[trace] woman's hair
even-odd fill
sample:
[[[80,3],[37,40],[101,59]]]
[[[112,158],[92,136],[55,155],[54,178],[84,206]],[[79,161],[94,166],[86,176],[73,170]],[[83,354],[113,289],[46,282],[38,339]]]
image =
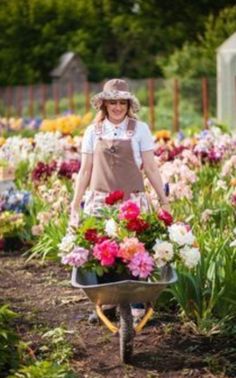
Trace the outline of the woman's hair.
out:
[[[96,123],[100,123],[104,121],[104,120],[107,116],[108,115],[106,107],[104,101],[103,102],[100,109],[97,113],[94,119],[95,124]],[[127,113],[126,115],[131,118],[137,119],[137,118],[136,114],[132,111],[132,109],[130,105],[130,101],[128,99],[128,108]]]

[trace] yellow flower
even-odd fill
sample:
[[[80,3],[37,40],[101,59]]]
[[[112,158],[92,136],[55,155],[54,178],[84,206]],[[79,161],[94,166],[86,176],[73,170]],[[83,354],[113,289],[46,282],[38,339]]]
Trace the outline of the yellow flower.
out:
[[[171,137],[171,132],[167,130],[163,130],[165,129],[158,131],[157,131],[155,135],[156,140],[161,140],[168,141]]]
[[[232,178],[230,182],[230,185],[234,187],[236,187],[236,178]]]
[[[55,120],[46,119],[44,120],[43,121],[40,126],[40,131],[48,132],[52,132],[56,131],[56,125]]]
[[[3,137],[0,137],[0,148],[3,144],[4,146],[4,144],[6,141],[7,140]]]
[[[92,112],[88,112],[82,117],[81,124],[82,126],[86,126],[91,122],[93,117],[93,113]]]

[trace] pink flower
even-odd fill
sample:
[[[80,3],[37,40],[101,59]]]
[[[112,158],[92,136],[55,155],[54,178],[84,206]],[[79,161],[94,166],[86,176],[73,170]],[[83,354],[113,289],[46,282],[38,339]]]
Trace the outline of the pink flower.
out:
[[[231,202],[232,206],[234,206],[235,208],[236,204],[236,192],[234,192],[233,194],[232,192],[231,198]]]
[[[75,247],[72,252],[62,257],[62,262],[63,264],[67,264],[73,266],[79,267],[88,261],[89,251],[81,247]]]
[[[145,252],[145,248],[143,243],[139,242],[139,240],[138,239],[134,237],[133,238],[129,238],[125,237],[123,243],[120,244],[120,249],[118,255],[120,257],[124,260],[131,260],[136,253],[138,252],[143,253]]]
[[[118,256],[119,248],[118,244],[114,241],[109,240],[105,240],[100,243],[96,244],[93,249],[93,254],[97,259],[101,261],[101,265],[104,266],[109,266],[113,265],[117,256]]]
[[[153,270],[154,268],[154,261],[152,257],[146,251],[144,252],[139,252],[134,255],[128,266],[133,276],[139,277],[142,278],[147,278]]]
[[[118,216],[122,221],[122,219],[127,220],[127,221],[136,219],[140,214],[140,209],[138,205],[130,200],[129,200],[125,202],[124,203],[124,204],[120,206],[120,211]]]

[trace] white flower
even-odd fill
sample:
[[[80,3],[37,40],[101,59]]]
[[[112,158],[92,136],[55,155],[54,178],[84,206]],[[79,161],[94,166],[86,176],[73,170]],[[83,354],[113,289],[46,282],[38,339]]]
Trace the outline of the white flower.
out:
[[[230,247],[236,247],[236,239],[234,240],[230,243]]]
[[[205,209],[201,216],[201,221],[205,223],[206,222],[208,222],[211,217],[213,213],[214,212],[210,209],[206,209],[206,211]]]
[[[174,253],[173,249],[173,245],[171,243],[157,239],[156,238],[156,242],[152,249],[153,249],[155,253],[154,258],[156,260],[160,260],[160,259],[166,262],[170,261],[173,257]]]
[[[183,224],[174,224],[168,227],[169,235],[171,241],[175,242],[181,246],[185,245],[186,244],[191,245],[194,243],[195,239],[194,235],[193,235],[191,230],[188,230],[187,226]]]
[[[222,190],[220,189],[224,190],[227,190],[227,186],[226,182],[222,180],[218,180],[216,184],[215,190]]]
[[[61,243],[58,244],[58,247],[60,251],[67,253],[71,252],[75,245],[76,236],[72,234],[67,234],[69,235],[64,236],[61,242]]]
[[[106,232],[108,236],[113,237],[117,236],[117,223],[113,220],[115,219],[110,219],[105,222],[105,232]]]
[[[183,247],[185,248],[180,249],[180,256],[184,263],[188,268],[192,268],[196,266],[198,263],[200,259],[200,252],[198,248],[191,248],[188,246]]]

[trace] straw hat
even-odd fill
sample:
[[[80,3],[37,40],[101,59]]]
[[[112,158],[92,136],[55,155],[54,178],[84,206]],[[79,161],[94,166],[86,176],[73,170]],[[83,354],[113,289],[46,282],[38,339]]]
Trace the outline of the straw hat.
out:
[[[117,79],[113,79],[108,81],[104,84],[103,91],[99,93],[92,97],[91,102],[92,106],[97,110],[100,110],[104,100],[117,100],[122,99],[129,100],[130,102],[131,109],[132,109],[134,113],[138,112],[140,108],[140,105],[138,100],[129,90],[128,84],[125,80]]]

